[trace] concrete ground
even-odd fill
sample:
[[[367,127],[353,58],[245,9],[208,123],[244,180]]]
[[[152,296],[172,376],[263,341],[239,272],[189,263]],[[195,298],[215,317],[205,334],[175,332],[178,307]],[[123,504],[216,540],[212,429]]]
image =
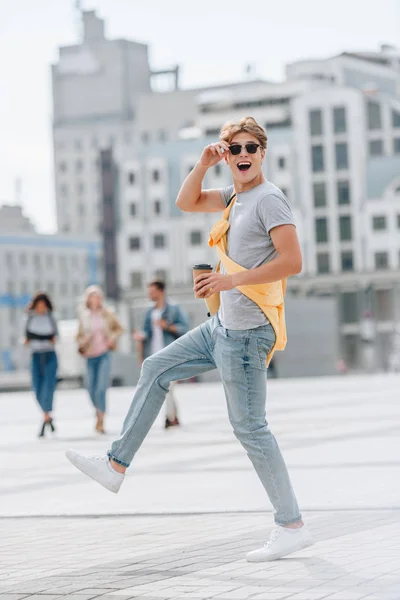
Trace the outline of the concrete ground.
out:
[[[93,432],[93,414],[84,390],[59,390],[56,402],[57,435],[53,439],[37,440],[40,414],[30,393],[0,394],[0,599],[15,600],[26,598],[119,599],[163,600],[172,598],[189,599],[320,600],[400,600],[400,444],[399,375],[376,376],[287,380],[274,380],[269,383],[268,418],[286,459],[304,516],[318,541],[313,547],[274,563],[250,564],[243,559],[246,552],[265,543],[273,523],[271,507],[246,455],[231,433],[220,384],[184,384],[177,386],[183,427],[164,431],[161,414],[133,463],[119,495],[109,493],[74,469],[63,456],[70,446],[87,453],[103,453],[118,433],[133,390],[112,389],[109,398],[108,436],[100,437]]]

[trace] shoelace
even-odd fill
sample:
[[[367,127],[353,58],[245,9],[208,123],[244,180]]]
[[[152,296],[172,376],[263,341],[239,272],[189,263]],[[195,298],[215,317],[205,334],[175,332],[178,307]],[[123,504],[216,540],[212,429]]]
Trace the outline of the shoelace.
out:
[[[268,541],[265,545],[266,549],[268,547],[275,541],[283,534],[283,530],[277,528],[272,530],[270,537]]]

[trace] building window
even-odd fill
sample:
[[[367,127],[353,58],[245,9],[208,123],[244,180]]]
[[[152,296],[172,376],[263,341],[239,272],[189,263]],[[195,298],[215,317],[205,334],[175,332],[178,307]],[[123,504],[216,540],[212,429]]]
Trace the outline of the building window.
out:
[[[400,138],[394,138],[393,141],[393,150],[394,154],[399,154],[400,152]]]
[[[382,140],[373,140],[369,141],[369,155],[372,156],[379,156],[383,154],[383,144]]]
[[[222,169],[220,164],[216,164],[215,167],[215,175],[216,177],[220,177],[222,173]]]
[[[53,255],[48,254],[46,257],[46,268],[53,268],[54,263],[53,256]]]
[[[280,170],[284,170],[286,165],[286,162],[285,157],[279,157],[278,160],[278,167]]]
[[[200,231],[192,231],[190,234],[190,243],[192,246],[201,245],[202,243],[202,232]]]
[[[340,294],[341,321],[344,323],[355,323],[359,321],[359,306],[358,302],[359,300],[357,292],[344,292]]]
[[[330,257],[328,253],[318,253],[317,256],[317,270],[318,274],[326,274],[330,272]]]
[[[156,215],[160,215],[161,213],[161,202],[160,200],[156,200],[154,203],[154,212]]]
[[[339,224],[340,240],[343,241],[351,241],[352,239],[352,229],[351,216],[347,215],[345,216],[340,216],[339,219]]]
[[[335,144],[335,151],[336,169],[340,170],[341,169],[347,169],[348,167],[348,148],[346,143],[339,143]]]
[[[335,133],[342,133],[346,132],[347,128],[346,123],[346,111],[345,107],[335,107],[333,110],[333,128]]]
[[[34,254],[33,257],[33,265],[35,269],[40,269],[41,265],[41,259],[40,255],[36,254]]]
[[[316,242],[319,243],[324,243],[328,242],[328,228],[327,219],[325,218],[317,218],[315,221],[315,228]]]
[[[83,161],[79,159],[78,159],[75,164],[76,172],[81,173],[83,169]]]
[[[349,181],[345,180],[340,180],[338,181],[337,182],[337,200],[339,205],[346,205],[350,204],[350,188]]]
[[[320,172],[324,170],[324,150],[322,145],[315,145],[317,146],[312,146],[312,168],[313,172]]]
[[[141,272],[139,271],[132,271],[130,277],[130,284],[132,289],[138,288],[142,288],[143,284],[143,276]]]
[[[375,264],[375,269],[378,270],[383,270],[388,269],[389,265],[389,260],[388,253],[386,252],[376,252],[374,256]]]
[[[324,182],[313,183],[313,190],[314,206],[317,207],[322,207],[326,206],[327,202],[326,195],[326,187]]]
[[[20,256],[20,266],[22,267],[26,266],[27,262],[27,255],[24,253],[23,252]]]
[[[129,238],[129,249],[134,251],[139,250],[140,250],[141,244],[141,242],[140,237],[136,236]]]
[[[160,130],[158,134],[158,138],[160,142],[164,142],[167,141],[167,134],[165,130]]]
[[[344,251],[342,252],[341,253],[341,267],[342,271],[352,271],[354,270],[353,257],[353,252],[351,251]]]
[[[63,161],[59,163],[59,172],[62,173],[66,173],[67,171],[67,163],[64,161]]]
[[[60,196],[63,198],[67,198],[68,196],[68,185],[64,183],[60,185]]]
[[[373,216],[372,222],[373,230],[377,231],[378,230],[386,230],[387,224],[386,216],[382,215],[383,216]]]
[[[310,134],[311,136],[315,136],[322,135],[323,131],[322,130],[322,114],[321,110],[317,109],[309,111],[309,124]]]
[[[130,216],[135,217],[137,214],[137,205],[134,203],[130,203]]]
[[[141,141],[146,144],[147,143],[149,142],[149,133],[145,131],[144,130],[141,134]]]
[[[134,185],[135,183],[135,173],[132,171],[131,170],[128,174],[128,181],[129,185]]]
[[[386,289],[382,289],[380,290],[376,290],[375,294],[376,302],[376,316],[377,320],[382,321],[391,321],[394,317],[394,307],[392,290]]]
[[[61,271],[66,271],[67,267],[67,263],[66,258],[65,256],[59,256],[59,267]]]
[[[396,127],[400,127],[400,112],[395,110],[392,110],[392,126],[396,128]]]
[[[165,239],[165,235],[163,234],[155,234],[153,237],[153,247],[157,249],[160,249],[165,247],[166,246]]]
[[[65,297],[68,293],[68,288],[66,283],[61,283],[60,286],[60,293],[62,297]]]
[[[84,193],[84,184],[81,182],[80,181],[77,185],[77,192],[80,196],[81,195]]]
[[[157,280],[160,280],[164,282],[167,282],[167,274],[166,270],[162,269],[157,269],[156,271],[155,269],[154,275]]]
[[[159,182],[160,180],[160,171],[158,169],[154,169],[152,172],[152,180],[155,182]]]
[[[371,101],[367,101],[367,114],[368,130],[376,130],[381,128],[381,108],[379,103]]]
[[[75,150],[79,150],[78,151],[82,149],[82,145],[81,140],[77,139],[76,139],[74,144],[75,146]]]
[[[400,229],[400,214],[397,214],[397,228]]]

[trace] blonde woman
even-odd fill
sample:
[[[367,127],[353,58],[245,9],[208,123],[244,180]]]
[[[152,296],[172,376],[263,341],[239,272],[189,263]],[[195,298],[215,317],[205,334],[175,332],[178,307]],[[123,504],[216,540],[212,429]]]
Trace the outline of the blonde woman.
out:
[[[117,341],[123,330],[117,318],[111,309],[106,306],[103,301],[103,293],[100,287],[92,285],[85,290],[83,304],[79,316],[79,326],[77,338],[78,350],[87,360],[87,382],[89,395],[96,411],[96,422],[95,429],[100,433],[104,434],[104,417],[106,410],[106,391],[109,386],[111,365],[110,351],[115,350]]]

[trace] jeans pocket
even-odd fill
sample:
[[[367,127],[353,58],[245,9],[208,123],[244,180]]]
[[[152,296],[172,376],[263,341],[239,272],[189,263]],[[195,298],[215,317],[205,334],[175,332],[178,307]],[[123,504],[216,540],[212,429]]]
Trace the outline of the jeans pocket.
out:
[[[267,337],[258,337],[256,340],[257,345],[258,357],[260,362],[260,366],[264,371],[268,368],[266,363],[268,355],[275,343],[275,339],[271,339],[271,336]]]

